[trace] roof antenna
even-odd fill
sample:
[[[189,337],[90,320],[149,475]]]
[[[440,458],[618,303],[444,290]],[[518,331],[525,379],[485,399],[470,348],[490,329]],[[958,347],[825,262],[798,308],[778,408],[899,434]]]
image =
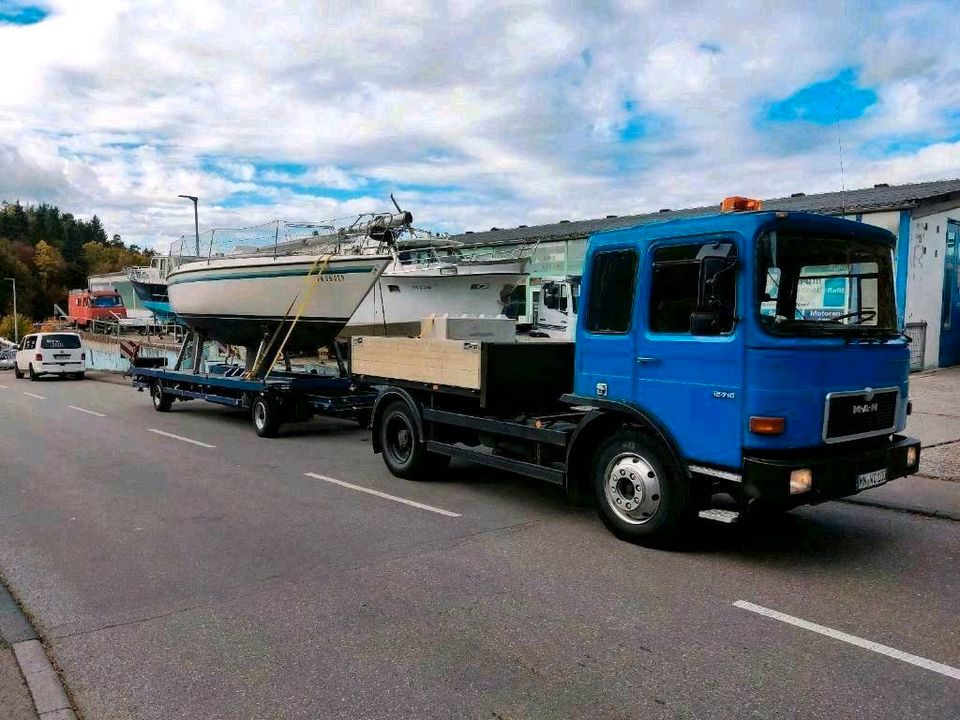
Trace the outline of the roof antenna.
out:
[[[843,154],[843,149],[841,137],[841,132],[839,108],[839,103],[837,103],[835,107],[838,145],[840,161],[841,191],[841,202],[842,216],[846,216],[845,189],[844,169]]]

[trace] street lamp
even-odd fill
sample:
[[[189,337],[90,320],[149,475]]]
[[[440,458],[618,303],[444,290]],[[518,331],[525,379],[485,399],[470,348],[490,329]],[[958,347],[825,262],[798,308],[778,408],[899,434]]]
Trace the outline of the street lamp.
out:
[[[16,297],[16,282],[15,278],[5,278],[3,279],[8,280],[12,283],[13,289],[13,312],[14,336],[15,334],[14,342],[19,345],[18,328],[18,321]]]
[[[195,222],[195,235],[196,255],[199,259],[200,255],[199,232],[198,219],[198,197],[184,194],[180,194],[178,197],[187,199],[192,201],[194,206]]]

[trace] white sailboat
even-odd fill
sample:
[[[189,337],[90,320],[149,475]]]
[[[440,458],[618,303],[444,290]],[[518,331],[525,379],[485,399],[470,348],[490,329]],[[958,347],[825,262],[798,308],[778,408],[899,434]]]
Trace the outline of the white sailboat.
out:
[[[412,218],[409,213],[364,215],[339,228],[334,225],[283,224],[283,243],[280,236],[281,221],[243,231],[210,231],[208,259],[180,264],[167,275],[167,293],[172,310],[185,325],[209,338],[228,344],[255,347],[282,326],[293,327],[285,346],[289,351],[310,350],[327,345],[342,330],[393,258],[387,253],[365,253],[355,250],[365,237],[381,242],[392,239],[393,233],[409,225]],[[215,252],[224,242],[233,246],[227,253]]]

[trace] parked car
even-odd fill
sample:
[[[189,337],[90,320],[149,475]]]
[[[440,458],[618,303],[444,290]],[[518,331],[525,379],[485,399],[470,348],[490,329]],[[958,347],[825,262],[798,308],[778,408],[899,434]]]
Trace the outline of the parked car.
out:
[[[16,347],[11,347],[0,350],[0,370],[5,369],[9,369],[14,368],[17,349]]]
[[[81,380],[84,376],[86,359],[80,336],[76,333],[56,332],[52,333],[34,333],[24,337],[17,352],[14,370],[17,379],[29,374],[30,380],[36,380],[42,375],[70,375]]]

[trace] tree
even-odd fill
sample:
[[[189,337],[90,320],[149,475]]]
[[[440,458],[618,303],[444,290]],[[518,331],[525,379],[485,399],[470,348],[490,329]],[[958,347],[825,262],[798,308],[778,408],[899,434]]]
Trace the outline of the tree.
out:
[[[4,316],[0,320],[0,336],[11,341],[16,337],[22,338],[25,335],[30,333],[32,329],[32,323],[30,319],[21,313],[17,312],[17,327],[18,333],[14,334],[14,317],[12,313]]]
[[[42,287],[47,288],[53,285],[62,283],[63,275],[66,268],[66,264],[60,252],[54,247],[42,239],[36,246],[35,255],[35,263]]]

